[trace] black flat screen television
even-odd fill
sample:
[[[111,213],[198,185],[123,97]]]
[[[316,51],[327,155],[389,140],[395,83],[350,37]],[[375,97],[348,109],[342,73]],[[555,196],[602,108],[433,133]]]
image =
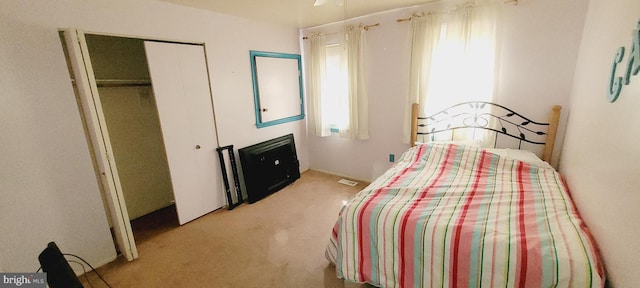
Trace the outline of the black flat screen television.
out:
[[[244,181],[247,193],[248,202],[253,203],[285,187],[300,178],[299,163],[297,156],[293,134],[289,134],[277,138],[246,147],[238,150],[242,168]]]

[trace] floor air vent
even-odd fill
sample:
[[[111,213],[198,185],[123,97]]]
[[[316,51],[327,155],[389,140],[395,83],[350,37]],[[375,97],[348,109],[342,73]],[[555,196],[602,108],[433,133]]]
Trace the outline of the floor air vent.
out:
[[[342,184],[344,184],[350,186],[355,186],[359,183],[357,182],[345,179],[340,179],[338,182]]]

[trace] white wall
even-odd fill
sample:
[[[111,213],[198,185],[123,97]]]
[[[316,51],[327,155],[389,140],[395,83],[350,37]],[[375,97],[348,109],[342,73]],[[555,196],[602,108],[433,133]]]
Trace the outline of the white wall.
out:
[[[249,50],[299,53],[298,29],[248,20],[156,1],[90,1],[74,0],[44,1],[6,0],[0,2],[0,124],[0,158],[2,162],[0,169],[1,196],[0,219],[0,270],[16,272],[35,271],[38,266],[37,257],[48,241],[56,241],[63,251],[79,255],[96,265],[104,264],[116,256],[108,227],[79,114],[58,35],[58,28],[73,27],[91,32],[206,43],[220,145],[232,144],[239,148],[289,133],[294,133],[302,171],[308,168],[305,123],[300,121],[259,129],[255,128],[255,120],[249,58]]]
[[[579,42],[588,2],[581,0],[523,0],[517,5],[505,4],[501,60],[497,102],[522,112],[536,120],[547,121],[552,104],[567,106],[569,97]],[[402,143],[402,122],[408,90],[409,52],[409,22],[396,23],[396,19],[405,18],[426,6],[396,10],[351,20],[350,23],[374,24],[379,22],[382,26],[371,28],[367,33],[367,77],[370,102],[370,139],[365,141],[342,139],[335,135],[323,138],[309,135],[309,149],[312,169],[330,172],[358,179],[371,180],[378,176],[389,166],[388,155],[392,153],[398,156],[409,146]],[[342,23],[303,29],[304,35],[320,31],[327,33],[340,31]],[[567,112],[562,116],[554,164],[558,159]]]
[[[638,149],[640,125],[640,75],[632,77],[630,85],[624,87],[619,99],[613,103],[608,103],[606,96],[613,59],[618,47],[627,47],[626,55],[615,76],[621,76],[626,70],[628,55],[631,51],[632,31],[638,28],[640,2],[636,0],[591,0],[589,6],[571,96],[571,109],[560,167],[572,192],[574,200],[598,244],[604,259],[611,287],[637,287],[640,282],[640,241],[640,210],[638,206],[640,202],[640,149]]]
[[[515,109],[523,114],[546,122],[552,105],[561,105],[562,109],[558,135],[551,163],[556,167],[561,154],[567,118],[569,114],[569,101],[576,62],[588,1],[582,0],[534,0],[521,0],[517,6],[505,5],[501,62],[497,102]]]

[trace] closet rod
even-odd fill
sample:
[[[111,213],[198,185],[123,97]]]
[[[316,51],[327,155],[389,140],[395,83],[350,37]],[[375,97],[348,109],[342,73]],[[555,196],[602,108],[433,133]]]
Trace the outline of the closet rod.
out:
[[[151,81],[147,79],[137,79],[133,80],[125,79],[97,79],[96,82],[97,87],[129,87],[148,86],[152,85]],[[75,79],[71,79],[73,85],[75,85]]]
[[[96,79],[96,83],[98,87],[128,87],[147,86],[151,86],[151,81],[148,79]]]

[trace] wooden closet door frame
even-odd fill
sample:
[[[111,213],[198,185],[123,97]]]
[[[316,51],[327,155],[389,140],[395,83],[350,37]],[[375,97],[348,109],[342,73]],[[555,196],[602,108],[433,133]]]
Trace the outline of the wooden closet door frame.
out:
[[[200,45],[204,48],[210,96],[212,95],[208,63],[205,44],[179,40],[172,40],[95,32],[88,32],[74,28],[60,29],[64,35],[74,76],[80,104],[94,158],[101,187],[104,193],[107,208],[112,222],[116,245],[118,249],[129,262],[138,258],[138,253],[118,174],[113,152],[106,125],[93,68],[91,62],[85,34],[139,39],[143,41],[154,41],[181,44]],[[215,109],[212,96],[211,101],[217,146],[219,142]]]
[[[126,206],[110,140],[94,73],[84,32],[77,29],[66,29],[63,30],[80,102],[89,136],[101,183],[111,218],[116,245],[120,252],[130,261],[139,258]]]

